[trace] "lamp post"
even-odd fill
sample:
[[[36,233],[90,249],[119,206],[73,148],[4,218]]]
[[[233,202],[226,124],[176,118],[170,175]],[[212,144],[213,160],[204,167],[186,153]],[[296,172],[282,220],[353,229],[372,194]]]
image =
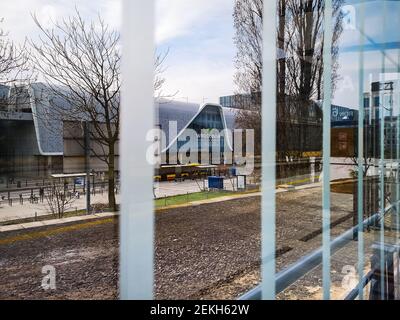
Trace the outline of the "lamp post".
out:
[[[86,213],[90,215],[90,162],[90,147],[89,126],[89,122],[85,120],[84,125],[84,144],[85,162],[86,182]]]

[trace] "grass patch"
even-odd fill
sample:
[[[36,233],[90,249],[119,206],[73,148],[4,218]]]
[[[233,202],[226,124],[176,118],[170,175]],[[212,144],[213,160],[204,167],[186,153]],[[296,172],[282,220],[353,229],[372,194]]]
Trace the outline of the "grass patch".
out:
[[[207,191],[185,194],[179,195],[162,198],[155,199],[155,207],[158,208],[169,206],[184,204],[189,202],[198,201],[209,199],[212,199],[224,196],[235,194],[237,194],[231,191],[220,190],[222,191],[208,192]]]

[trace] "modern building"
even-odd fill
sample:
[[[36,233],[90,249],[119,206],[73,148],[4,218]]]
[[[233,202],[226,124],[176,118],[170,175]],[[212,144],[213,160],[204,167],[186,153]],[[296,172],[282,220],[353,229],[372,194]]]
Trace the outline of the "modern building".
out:
[[[394,79],[396,80],[391,80],[379,82],[372,82],[371,84],[370,91],[364,93],[364,107],[365,119],[370,123],[374,120],[381,119],[381,112],[382,106],[384,111],[384,116],[394,116],[394,106],[398,105],[399,101],[400,84],[400,80]]]
[[[44,84],[36,83],[28,86],[0,87],[0,176],[11,176],[16,173],[27,177],[34,176],[41,176],[49,172],[57,172],[62,171],[62,164],[63,148],[61,124],[50,120],[48,109],[43,99],[46,97]]]
[[[52,173],[76,173],[85,171],[85,155],[82,123],[72,123],[67,119],[61,119],[55,115],[51,105],[66,103],[53,98],[44,84],[35,83],[28,86],[9,87],[0,86],[0,177],[12,177],[17,174],[26,177],[45,177]],[[199,162],[213,161],[211,154],[215,145],[220,150],[219,162],[224,163],[224,151],[232,152],[235,144],[233,137],[224,135],[211,135],[205,137],[203,133],[215,130],[222,133],[224,129],[234,130],[238,126],[237,119],[238,109],[225,107],[219,104],[207,103],[202,105],[162,99],[155,102],[155,128],[161,129],[163,134],[159,139],[162,164],[178,164],[184,161],[185,155],[177,152],[184,146],[197,156]],[[289,124],[285,125],[286,117],[279,117],[278,137],[286,137],[284,141],[278,141],[277,152],[302,152],[306,154],[320,151],[322,147],[322,114],[320,102],[314,102],[297,110]],[[354,127],[358,118],[357,110],[332,105],[332,128],[343,127]],[[95,141],[91,141],[90,166],[94,171],[107,171],[107,164],[99,159],[107,152]],[[187,129],[192,129],[196,136],[191,142],[196,144],[188,145]],[[119,144],[117,140],[115,147],[116,169],[118,171]]]
[[[232,133],[236,126],[236,111],[231,108],[225,108],[218,104],[208,103],[201,105],[190,103],[185,103],[174,101],[157,101],[155,105],[156,107],[156,127],[162,130],[165,135],[165,141],[161,141],[162,146],[161,151],[165,155],[164,161],[170,163],[171,152],[175,152],[188,142],[185,136],[187,129],[191,129],[196,133],[197,137],[188,148],[193,152],[197,153],[198,160],[203,162],[204,156],[208,156],[212,162],[210,155],[212,147],[218,144],[221,155],[221,162],[223,162],[223,155],[224,151],[233,151],[233,137],[224,134],[224,130],[228,128]],[[201,133],[213,131],[211,130],[217,130],[223,134],[213,136],[212,133],[204,135]],[[177,155],[178,162],[181,162],[180,155]],[[203,139],[210,139],[208,142]],[[217,142],[215,139],[221,139]]]
[[[161,165],[165,165],[170,164],[175,165],[184,162],[183,155],[178,152],[187,143],[186,150],[190,149],[191,154],[197,156],[195,163],[199,161],[204,162],[205,156],[210,162],[213,160],[210,154],[213,150],[212,147],[218,144],[220,153],[219,162],[223,163],[223,155],[225,150],[232,152],[233,148],[233,141],[230,141],[230,137],[225,141],[224,129],[234,130],[235,126],[235,110],[224,108],[217,104],[212,104],[208,103],[201,105],[193,103],[187,103],[162,99],[155,102],[155,128],[160,130],[163,134],[159,134],[154,138],[157,140],[159,152],[156,154],[161,156]],[[85,158],[83,128],[79,123],[72,123],[66,120],[63,124],[64,131],[63,138],[64,143],[63,166],[64,173],[72,173],[81,171],[84,168]],[[94,147],[95,141],[91,140],[92,145],[91,149],[97,149],[91,152],[90,167],[97,171],[106,171],[106,166],[104,162],[100,160],[98,155],[102,153],[100,146]],[[206,131],[217,130],[221,133],[218,136],[219,142],[210,134],[209,148],[207,149],[203,146],[205,143],[202,132]],[[189,143],[187,135],[190,128],[197,135]],[[117,160],[119,156],[119,142],[117,141],[115,147]],[[116,161],[116,170],[118,170],[118,161]]]
[[[399,118],[399,110],[394,107],[399,105],[400,80],[396,79],[378,82],[371,82],[370,91],[364,93],[364,125],[368,133],[365,143],[370,156],[370,157],[375,158],[381,157],[380,153],[382,125],[384,126],[383,133],[385,159],[386,158],[392,159],[396,157],[398,138],[398,134],[400,124],[398,120]]]
[[[82,124],[60,119],[55,113],[51,106],[55,103],[66,103],[53,98],[43,83],[35,83],[30,85],[9,87],[5,86],[0,86],[0,177],[11,177],[15,175],[27,177],[45,177],[52,173],[75,173],[84,171],[85,155],[83,145]],[[201,146],[201,131],[215,129],[219,130],[235,128],[235,110],[223,107],[217,104],[198,104],[177,102],[170,100],[155,101],[156,118],[154,127],[162,129],[165,133],[165,137],[163,152],[168,155],[176,142],[178,149],[186,142],[180,138],[185,133],[185,129],[192,129],[197,133],[198,145]],[[96,171],[106,171],[106,164],[100,160],[96,153],[91,151],[90,166]],[[175,123],[176,130],[169,130],[169,123]],[[226,141],[228,146],[232,149],[232,141]],[[226,144],[222,136],[221,149]],[[117,141],[116,146],[116,158],[119,154]],[[93,148],[92,144],[91,149],[100,149],[99,144]],[[70,130],[71,126],[75,130]]]
[[[261,93],[259,92],[254,92],[256,93],[248,94],[239,94],[224,96],[219,97],[219,102],[221,106],[226,108],[241,109],[251,110],[252,109],[261,101]]]

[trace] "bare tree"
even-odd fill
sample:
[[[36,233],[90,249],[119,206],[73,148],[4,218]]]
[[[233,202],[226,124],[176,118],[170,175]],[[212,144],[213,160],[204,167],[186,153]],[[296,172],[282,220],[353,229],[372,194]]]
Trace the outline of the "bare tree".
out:
[[[261,88],[262,74],[262,28],[263,6],[263,0],[236,0],[235,3],[233,18],[234,18],[234,27],[236,31],[235,39],[235,43],[237,50],[235,65],[237,70],[235,76],[235,83],[237,86],[240,93],[250,94],[254,92],[260,92]]]
[[[310,108],[314,107],[312,99],[318,100],[322,98],[321,93],[323,74],[323,24],[324,0],[277,0],[277,15],[278,19],[277,26],[277,116],[278,144],[284,158],[288,153],[290,140],[287,135],[309,115]],[[246,110],[238,112],[238,124],[255,129],[256,145],[260,145],[261,135],[261,99],[262,69],[262,38],[263,0],[236,0],[234,11],[235,42],[237,49],[235,82],[238,93],[246,94],[252,96],[252,113]],[[342,15],[340,10],[343,0],[333,0],[334,30],[332,42],[333,74],[332,80],[333,88],[337,80],[338,56],[338,42],[342,29],[341,25]],[[302,130],[300,144],[306,143],[305,130]]]
[[[116,144],[119,138],[120,122],[121,59],[120,46],[120,33],[110,29],[101,17],[90,23],[85,22],[77,9],[76,14],[59,22],[55,22],[52,28],[44,28],[34,15],[34,20],[41,32],[41,36],[38,42],[31,41],[34,53],[32,59],[37,70],[45,80],[51,98],[47,99],[50,105],[52,114],[57,113],[60,119],[79,123],[83,120],[89,121],[91,127],[90,134],[91,141],[95,141],[96,147],[92,147],[91,151],[97,158],[106,163],[108,170],[108,199],[110,208],[116,210],[115,192]],[[155,91],[159,92],[165,80],[160,74],[162,70],[161,66],[165,59],[166,55],[157,55],[155,60],[157,75],[155,79]]]
[[[15,81],[20,77],[23,72],[28,70],[27,61],[28,56],[25,51],[25,46],[18,46],[13,43],[8,37],[8,33],[0,27],[0,84],[8,84]],[[0,19],[0,23],[3,23],[3,19]]]
[[[63,218],[66,211],[71,208],[76,199],[74,195],[67,191],[64,185],[57,183],[54,180],[51,187],[46,187],[44,191],[44,197],[46,201],[47,207],[51,213],[59,218]]]
[[[27,49],[24,42],[21,46],[16,45],[10,40],[6,31],[0,26],[0,86],[8,86],[20,83],[27,83],[32,77],[29,71],[28,56]],[[0,97],[0,106],[5,107],[9,105],[13,99],[8,95],[5,97]],[[3,19],[0,19],[0,24],[3,23]]]
[[[288,72],[285,76],[288,91],[287,94],[297,96],[303,100],[308,100],[312,98],[318,100],[322,99],[323,59],[323,45],[324,41],[323,34],[324,12],[324,0],[286,0],[289,19],[286,20],[288,24],[286,33],[287,43],[287,50],[286,67]],[[334,88],[337,79],[338,57],[338,42],[339,38],[342,33],[342,14],[341,10],[344,0],[333,0],[333,16],[334,20],[332,44],[332,84]]]
[[[372,156],[365,156],[361,158],[363,163],[362,166],[363,176],[364,178],[367,177],[369,169],[373,166],[374,166],[374,164]],[[354,178],[358,176],[358,169],[359,159],[356,155],[349,158],[353,164],[355,168],[350,171],[350,175]]]

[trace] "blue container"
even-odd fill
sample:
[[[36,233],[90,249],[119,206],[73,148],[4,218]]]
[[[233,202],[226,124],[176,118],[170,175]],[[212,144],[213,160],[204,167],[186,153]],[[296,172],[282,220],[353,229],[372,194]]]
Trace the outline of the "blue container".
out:
[[[83,177],[79,177],[74,179],[74,184],[80,186],[84,186],[85,182],[85,179]]]
[[[223,189],[224,187],[224,182],[223,177],[217,176],[209,176],[208,179],[208,187],[211,189]]]

